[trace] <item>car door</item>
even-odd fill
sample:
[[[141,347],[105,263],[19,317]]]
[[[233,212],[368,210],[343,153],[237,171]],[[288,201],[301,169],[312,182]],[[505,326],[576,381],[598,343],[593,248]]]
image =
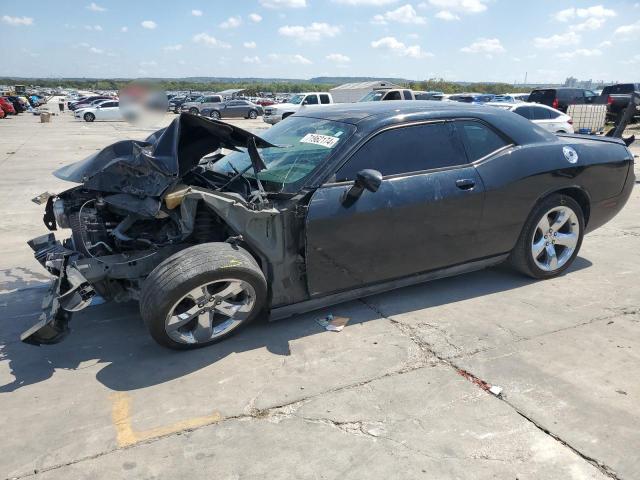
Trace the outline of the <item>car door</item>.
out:
[[[381,131],[366,141],[335,173],[327,182],[315,191],[309,203],[306,221],[306,269],[309,293],[316,296],[411,275],[465,262],[474,256],[474,236],[482,214],[483,185],[474,167],[468,164],[464,149],[452,122],[439,121],[415,125],[400,126]],[[377,192],[364,191],[354,202],[345,201],[345,195],[353,186],[357,173],[364,169],[376,169],[384,176]]]
[[[107,102],[102,104],[100,110],[100,115],[101,119],[111,121],[120,119],[119,102]]]
[[[241,116],[242,102],[237,100],[231,100],[226,103],[226,107],[224,111],[224,116],[231,118],[237,118]]]

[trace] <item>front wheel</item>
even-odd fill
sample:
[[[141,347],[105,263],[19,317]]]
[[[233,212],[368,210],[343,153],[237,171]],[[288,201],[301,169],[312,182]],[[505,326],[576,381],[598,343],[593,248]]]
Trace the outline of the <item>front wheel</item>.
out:
[[[210,118],[217,120],[219,120],[221,117],[219,112],[215,110],[212,110],[210,114]]]
[[[267,287],[265,277],[253,257],[245,250],[226,243],[205,243],[188,248],[173,255],[156,267],[144,282],[140,299],[140,309],[142,317],[153,338],[161,345],[175,349],[193,349],[216,343],[235,333],[254,319],[265,306],[267,295]]]
[[[254,120],[257,118],[258,114],[255,110],[251,110],[248,115],[248,118]]]
[[[83,117],[86,122],[93,122],[95,119],[95,115],[92,113],[89,112],[85,113]]]
[[[193,115],[197,115],[199,112],[197,108],[193,107],[189,109],[189,113]]]
[[[519,240],[510,256],[510,262],[516,269],[529,276],[538,279],[552,278],[560,274],[572,264],[580,249],[584,234],[584,215],[581,207],[574,199],[568,196],[554,193],[538,204],[531,213],[521,233]]]

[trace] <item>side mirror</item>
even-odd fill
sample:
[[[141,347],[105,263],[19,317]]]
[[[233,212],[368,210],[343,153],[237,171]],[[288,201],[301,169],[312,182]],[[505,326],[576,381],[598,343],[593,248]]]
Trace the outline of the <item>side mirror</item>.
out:
[[[371,192],[376,192],[379,188],[382,182],[382,175],[379,171],[371,169],[365,169],[358,172],[353,186],[348,190],[346,191],[343,203],[350,205],[352,203],[361,196],[364,190],[367,190]]]

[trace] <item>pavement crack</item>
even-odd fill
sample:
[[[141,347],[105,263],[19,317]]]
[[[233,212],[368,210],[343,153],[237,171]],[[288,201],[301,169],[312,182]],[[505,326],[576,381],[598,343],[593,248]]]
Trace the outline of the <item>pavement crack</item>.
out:
[[[565,447],[593,466],[605,475],[615,480],[622,480],[613,469],[604,463],[586,454],[521,411],[517,406],[510,402],[502,395],[492,395],[489,391],[491,384],[459,366],[455,364],[452,360],[437,353],[428,342],[424,341],[416,332],[415,327],[396,320],[388,316],[378,308],[362,299],[360,301],[377,313],[380,317],[388,320],[418,345],[425,354],[432,355],[442,364],[452,368],[458,374],[462,376],[490,395],[508,405],[512,410],[530,423],[540,431]],[[605,320],[622,315],[634,315],[638,313],[638,308],[626,308],[616,309],[615,314],[598,317],[583,323],[540,335],[540,336],[582,326],[599,321]],[[525,338],[516,342],[525,340]]]

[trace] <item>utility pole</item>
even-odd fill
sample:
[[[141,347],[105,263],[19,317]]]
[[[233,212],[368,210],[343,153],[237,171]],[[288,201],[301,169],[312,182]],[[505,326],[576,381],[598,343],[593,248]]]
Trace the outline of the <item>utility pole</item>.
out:
[[[527,84],[527,80],[528,72],[525,72],[524,83],[525,86]]]

